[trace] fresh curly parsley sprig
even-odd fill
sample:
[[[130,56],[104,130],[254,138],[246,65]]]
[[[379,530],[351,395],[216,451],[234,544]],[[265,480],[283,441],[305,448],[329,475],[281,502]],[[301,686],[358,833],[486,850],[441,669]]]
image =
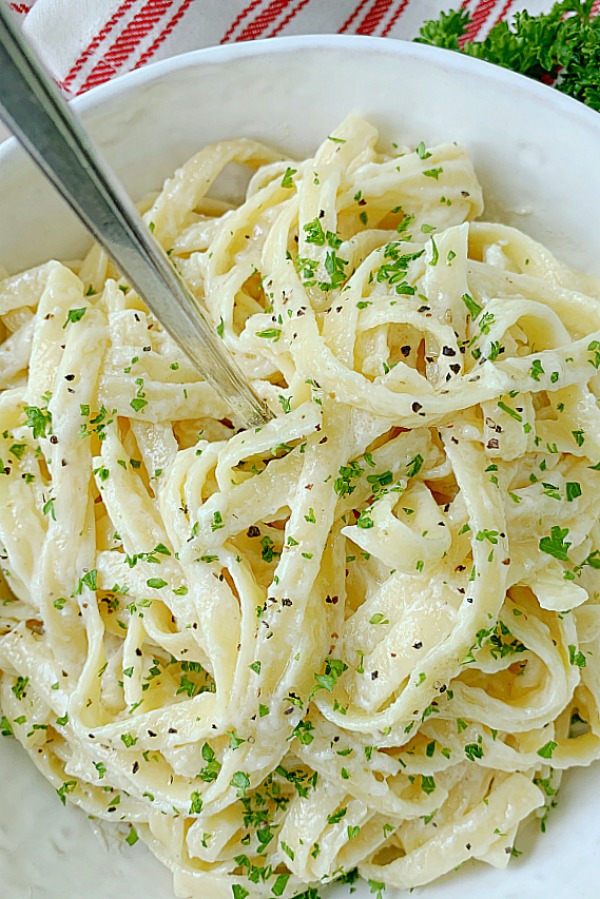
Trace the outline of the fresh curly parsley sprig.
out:
[[[592,15],[593,0],[563,0],[556,3],[549,13],[532,16],[525,11],[515,13],[511,22],[499,21],[483,41],[463,41],[471,19],[469,13],[464,9],[442,13],[438,19],[426,21],[421,28],[417,42],[459,51],[471,56],[497,64],[536,79],[554,82],[556,88],[600,112],[600,15]]]

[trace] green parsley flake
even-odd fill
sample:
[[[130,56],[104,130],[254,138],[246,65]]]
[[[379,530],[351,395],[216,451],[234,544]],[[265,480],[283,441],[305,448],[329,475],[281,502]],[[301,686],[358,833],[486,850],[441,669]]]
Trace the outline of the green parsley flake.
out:
[[[282,395],[279,395],[278,398],[284,412],[287,414],[291,412],[291,400]]]
[[[82,578],[80,578],[74,592],[74,595],[81,595],[84,586],[88,587],[89,589],[93,591],[97,590],[97,569],[92,569],[84,574]]]
[[[577,646],[570,644],[568,647],[570,664],[577,667],[581,668],[585,668],[587,664],[586,658],[583,652],[577,650]]]
[[[483,749],[481,745],[477,743],[473,743],[465,745],[464,750],[465,754],[470,761],[474,761],[476,759],[481,759],[484,753]]]
[[[552,757],[555,749],[557,748],[558,744],[557,742],[550,740],[543,746],[537,750],[537,754],[541,757],[547,759],[553,758]]]
[[[9,737],[14,735],[12,727],[6,716],[3,715],[0,719],[0,733],[2,736]]]
[[[287,167],[281,181],[281,187],[287,189],[293,188],[294,184],[292,176],[298,172],[295,168]]]
[[[494,530],[489,530],[485,529],[478,532],[476,536],[476,540],[480,542],[487,541],[494,545],[498,545],[498,540],[499,532]]]
[[[24,454],[27,448],[27,445],[23,443],[19,444],[13,444],[9,449],[9,451],[15,458],[20,460]]]
[[[421,789],[428,795],[432,793],[436,788],[435,780],[433,776],[421,775]]]
[[[238,796],[245,797],[246,793],[250,786],[250,779],[246,773],[238,770],[232,777],[230,783],[238,792]]]
[[[250,895],[248,890],[247,890],[242,886],[238,884],[233,884],[232,887],[233,899],[246,899]]]
[[[43,506],[42,512],[45,516],[49,514],[52,519],[56,522],[56,517],[55,513],[54,506],[55,499],[52,497],[47,500]]]
[[[228,731],[227,734],[229,737],[229,749],[236,750],[241,745],[246,742],[243,738],[238,738],[234,731]]]
[[[34,439],[46,436],[46,430],[51,427],[52,417],[50,412],[45,408],[41,408],[34,406],[25,406],[24,410],[26,417],[26,425],[32,429],[32,435]]]
[[[18,676],[15,683],[11,688],[17,700],[22,700],[26,694],[26,689],[29,682],[29,678],[27,677]]]
[[[278,875],[274,884],[271,889],[272,895],[276,897],[281,897],[285,891],[288,881],[291,875],[287,874]]]
[[[160,589],[167,586],[167,582],[160,578],[151,578],[146,581],[148,587],[155,589]]]
[[[204,768],[201,769],[197,776],[201,780],[206,783],[210,783],[216,780],[221,769],[221,763],[217,760],[214,752],[208,743],[205,743],[202,748],[202,758],[207,763]]]
[[[82,307],[84,308],[70,309],[67,314],[67,317],[62,327],[65,329],[69,323],[76,323],[80,321],[83,317],[87,311],[87,307]]]
[[[357,462],[351,462],[346,466],[341,466],[338,473],[338,477],[334,482],[334,490],[339,496],[350,495],[356,488],[351,481],[356,480],[363,474],[363,469],[359,466]]]
[[[327,820],[328,824],[334,825],[340,821],[346,816],[347,812],[347,808],[342,808],[332,814],[328,816]]]
[[[436,266],[439,260],[439,251],[435,242],[433,236],[430,240],[431,246],[431,258],[429,261],[429,266]]]
[[[551,529],[551,534],[542,538],[539,543],[539,549],[543,552],[548,554],[562,561],[568,561],[568,553],[571,543],[564,540],[569,535],[569,529],[554,525]]]
[[[60,788],[56,790],[57,793],[63,805],[66,805],[66,795],[73,792],[77,786],[77,781],[73,780],[71,781],[64,782]]]
[[[313,734],[310,732],[314,730],[313,724],[309,721],[304,720],[299,722],[292,732],[290,739],[297,738],[301,744],[308,745],[313,742],[314,738]]]
[[[370,624],[376,625],[385,624],[389,624],[389,619],[387,619],[383,613],[376,613],[370,617]]]
[[[518,422],[522,422],[523,420],[522,416],[516,411],[510,407],[500,399],[497,403],[498,408],[502,410],[512,418]]]
[[[408,463],[407,470],[407,476],[410,478],[415,477],[419,473],[422,468],[424,461],[423,457],[419,453]]]
[[[341,660],[333,659],[327,659],[325,663],[325,674],[315,674],[314,677],[316,683],[309,694],[308,701],[310,702],[317,691],[323,689],[331,693],[339,677],[348,669],[348,665]]]
[[[483,308],[468,294],[466,293],[462,295],[462,300],[466,307],[473,320],[475,320],[479,316]]]
[[[370,508],[361,510],[357,519],[355,523],[357,527],[364,529],[369,529],[374,527],[374,523],[370,516]]]
[[[141,396],[136,396],[130,401],[130,405],[132,409],[136,412],[140,411],[147,405],[147,401]]]
[[[281,329],[273,328],[269,328],[256,332],[256,336],[260,338],[273,340],[275,342],[279,341],[282,333]]]
[[[200,792],[194,791],[191,795],[190,800],[190,804],[189,815],[197,815],[201,814],[203,807],[203,802]]]

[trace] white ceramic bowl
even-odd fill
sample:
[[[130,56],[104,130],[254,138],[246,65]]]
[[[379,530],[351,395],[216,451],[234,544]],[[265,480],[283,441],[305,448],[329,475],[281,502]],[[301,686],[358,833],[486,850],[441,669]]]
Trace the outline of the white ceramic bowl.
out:
[[[293,155],[308,155],[348,112],[362,113],[380,128],[385,142],[414,143],[459,140],[469,148],[485,191],[487,217],[515,225],[545,243],[563,260],[600,275],[600,177],[600,116],[556,92],[501,69],[445,51],[383,39],[319,36],[240,44],[193,53],[151,66],[91,92],[75,104],[127,188],[137,197],[160,185],[163,178],[198,148],[216,139],[245,136],[268,140]],[[6,899],[103,899],[125,893],[129,899],[168,899],[173,896],[170,875],[139,845],[125,853],[106,854],[77,811],[64,808],[13,740],[0,740],[0,882]],[[503,872],[471,866],[427,889],[415,890],[413,895],[436,899],[451,899],[484,893],[487,899],[594,897],[600,852],[600,767],[596,766],[566,775],[559,808],[552,813],[546,834],[518,840],[526,854]],[[13,272],[53,256],[73,259],[86,244],[85,233],[20,151],[10,144],[0,147],[0,262]],[[366,899],[369,887],[361,886],[354,895]]]

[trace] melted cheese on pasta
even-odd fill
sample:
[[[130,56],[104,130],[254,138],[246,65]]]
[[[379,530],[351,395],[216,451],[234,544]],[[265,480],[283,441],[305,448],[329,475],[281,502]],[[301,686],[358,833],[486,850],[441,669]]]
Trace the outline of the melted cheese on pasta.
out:
[[[236,431],[223,399],[204,382],[97,247],[76,267],[53,262],[0,282],[0,538],[3,576],[0,628],[0,695],[3,730],[14,734],[61,796],[100,820],[117,822],[131,843],[138,834],[174,873],[177,896],[288,896],[354,871],[376,883],[400,887],[421,886],[473,857],[500,868],[508,863],[518,826],[532,811],[543,817],[565,769],[600,757],[599,695],[600,284],[561,265],[546,249],[513,228],[473,221],[482,213],[482,194],[466,150],[455,144],[379,153],[375,128],[354,117],[323,142],[312,159],[296,162],[246,139],[207,147],[183,167],[145,207],[145,217],[275,417],[255,431]],[[230,161],[251,167],[247,198],[236,208],[209,195],[210,187]]]

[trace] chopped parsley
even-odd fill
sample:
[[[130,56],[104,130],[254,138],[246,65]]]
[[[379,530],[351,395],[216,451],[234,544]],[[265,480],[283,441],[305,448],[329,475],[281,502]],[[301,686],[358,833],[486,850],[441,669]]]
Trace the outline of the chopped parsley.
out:
[[[436,266],[439,260],[439,251],[437,246],[433,237],[432,236],[430,240],[431,246],[431,258],[429,261],[429,266]]]
[[[41,408],[34,406],[25,406],[24,410],[26,417],[26,425],[32,429],[32,435],[34,439],[46,436],[46,430],[51,427],[52,417],[47,408]]]
[[[282,395],[279,395],[278,398],[284,412],[287,414],[291,412],[291,400]]]
[[[313,220],[302,227],[306,234],[306,242],[314,244],[318,246],[324,246],[326,244],[333,249],[338,249],[341,245],[342,241],[334,232],[328,231],[324,232],[319,217]]]
[[[275,328],[269,328],[256,332],[256,336],[263,339],[269,339],[275,342],[279,341],[282,333],[281,329]]]
[[[287,167],[281,181],[281,187],[287,189],[293,188],[293,181],[292,177],[297,171],[295,168]]]
[[[247,890],[242,886],[238,884],[233,884],[232,889],[233,899],[246,899],[250,895],[248,890]]]
[[[62,327],[65,329],[69,323],[75,323],[80,321],[83,317],[87,310],[87,306],[82,308],[70,309],[67,314],[67,317]]]
[[[483,747],[478,743],[472,743],[465,745],[464,750],[466,757],[471,761],[482,758],[484,754]]]
[[[325,663],[325,674],[314,674],[315,683],[309,695],[308,700],[310,702],[315,694],[321,689],[325,689],[326,691],[331,693],[339,677],[348,669],[348,665],[341,660],[333,659],[327,659]]]
[[[474,320],[479,316],[482,311],[482,307],[467,293],[462,295],[462,300],[467,308],[468,312],[473,320]]]
[[[196,791],[191,793],[190,802],[189,815],[197,815],[201,814],[203,807],[203,801],[200,793]]]
[[[238,797],[245,797],[246,793],[250,786],[250,779],[246,773],[241,771],[238,771],[232,776],[230,784],[238,791]]]
[[[435,790],[436,786],[434,777],[432,776],[421,775],[421,787],[422,791],[429,795]]]
[[[355,523],[357,527],[364,529],[369,529],[374,527],[374,523],[370,516],[370,509],[362,509]]]
[[[22,700],[26,694],[26,689],[29,682],[29,678],[27,677],[18,676],[15,683],[11,688],[17,700]]]
[[[503,411],[516,421],[520,422],[524,421],[521,415],[501,400],[497,400],[497,407]]]
[[[410,478],[415,477],[420,471],[424,463],[424,460],[421,454],[417,454],[408,464],[407,469],[407,476]]]
[[[570,664],[577,667],[582,668],[586,667],[587,663],[585,654],[578,649],[575,645],[570,644],[568,648]]]
[[[341,466],[338,473],[338,477],[334,482],[334,490],[339,496],[350,495],[356,488],[351,481],[356,480],[363,474],[363,469],[359,466],[357,462],[351,462],[346,466]]]
[[[543,746],[537,750],[537,754],[541,757],[547,759],[553,758],[552,757],[555,749],[557,748],[558,744],[557,742],[550,740]]]
[[[345,817],[347,813],[347,808],[343,807],[345,808],[340,809],[334,813],[328,816],[327,820],[328,824],[332,825],[337,823]]]
[[[73,780],[62,783],[61,787],[56,790],[57,794],[61,800],[62,804],[66,806],[66,798],[67,794],[72,793],[77,786],[77,781]]]
[[[204,743],[201,751],[203,760],[207,763],[204,768],[201,769],[197,776],[201,780],[204,782],[209,783],[216,780],[221,769],[221,765],[212,749],[208,743]]]
[[[314,738],[312,732],[314,728],[313,724],[308,720],[304,720],[299,722],[293,730],[290,739],[297,738],[301,744],[308,745],[313,742]]]
[[[12,727],[6,716],[3,715],[0,719],[0,733],[2,736],[9,737],[14,735]]]
[[[551,534],[542,538],[539,543],[539,549],[543,552],[548,554],[562,561],[568,561],[568,553],[571,543],[565,540],[569,533],[569,529],[554,525],[551,529]]]

